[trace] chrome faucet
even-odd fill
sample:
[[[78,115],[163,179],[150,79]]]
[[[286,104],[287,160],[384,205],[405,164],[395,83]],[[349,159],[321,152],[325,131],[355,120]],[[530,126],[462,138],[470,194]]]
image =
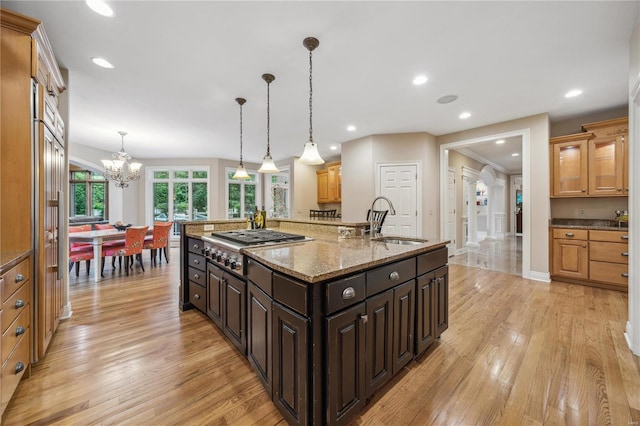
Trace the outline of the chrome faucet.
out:
[[[377,228],[379,224],[378,221],[374,220],[374,206],[377,200],[384,200],[388,203],[389,207],[389,214],[393,215],[397,214],[394,207],[390,199],[384,196],[377,196],[373,201],[371,207],[370,218],[369,216],[370,222],[370,236],[375,237],[382,234],[377,232]]]

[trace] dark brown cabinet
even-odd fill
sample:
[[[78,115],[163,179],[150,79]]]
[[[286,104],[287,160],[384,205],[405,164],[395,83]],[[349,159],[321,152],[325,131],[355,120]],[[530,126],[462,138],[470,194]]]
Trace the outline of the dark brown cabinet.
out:
[[[435,336],[439,337],[448,327],[449,286],[448,283],[448,266],[444,266],[435,270],[434,289],[436,306],[435,315]]]
[[[393,314],[394,290],[389,290],[367,299],[366,305],[366,309],[368,320],[366,324],[366,344],[367,348],[366,355],[365,376],[366,388],[365,390],[367,399],[392,377]]]
[[[419,355],[427,349],[435,340],[435,314],[434,291],[435,273],[432,272],[418,277],[417,282],[417,292],[416,332],[416,355]]]
[[[393,323],[394,327],[393,340],[393,373],[394,375],[412,359],[414,355],[414,340],[415,302],[415,281],[411,280],[394,288],[394,318]]]
[[[267,295],[256,285],[250,281],[248,284],[247,301],[247,323],[248,327],[247,340],[247,356],[250,362],[271,398],[272,395],[272,299]]]
[[[309,395],[310,385],[307,380],[309,374],[308,367],[309,351],[308,346],[309,320],[278,303],[273,302],[273,402],[288,423],[294,425],[305,425],[310,423],[309,406]]]
[[[223,287],[222,269],[208,263],[207,270],[207,315],[222,329],[222,315]]]

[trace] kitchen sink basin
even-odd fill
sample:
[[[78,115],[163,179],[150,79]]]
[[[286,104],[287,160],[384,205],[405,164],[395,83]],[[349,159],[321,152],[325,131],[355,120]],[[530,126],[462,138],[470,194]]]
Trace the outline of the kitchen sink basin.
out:
[[[410,238],[406,237],[396,237],[391,236],[387,237],[376,237],[371,239],[371,241],[381,242],[389,244],[406,245],[417,245],[422,244],[428,242],[428,240]]]

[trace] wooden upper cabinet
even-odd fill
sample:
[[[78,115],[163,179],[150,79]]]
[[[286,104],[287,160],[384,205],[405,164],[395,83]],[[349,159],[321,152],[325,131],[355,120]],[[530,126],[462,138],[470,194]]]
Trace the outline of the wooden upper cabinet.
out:
[[[587,195],[588,191],[588,158],[587,154],[588,144],[588,139],[591,134],[577,134],[553,138],[551,139],[552,149],[553,196],[561,196],[566,197],[575,196],[582,197]]]
[[[317,203],[329,203],[329,193],[328,174],[327,170],[316,171],[317,177]]]
[[[337,203],[341,202],[341,162],[334,162],[332,163],[327,163],[327,168],[322,170],[316,171],[317,177],[317,201],[319,204],[326,203]]]
[[[617,196],[628,195],[628,146],[626,142],[628,138],[628,118],[623,118],[590,123],[582,125],[585,131],[593,133],[593,137],[589,142],[589,195],[613,195]]]

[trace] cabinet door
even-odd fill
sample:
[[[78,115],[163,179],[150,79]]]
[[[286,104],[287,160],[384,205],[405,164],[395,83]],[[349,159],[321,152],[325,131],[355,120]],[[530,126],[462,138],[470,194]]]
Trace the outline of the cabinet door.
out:
[[[248,298],[247,321],[248,326],[247,341],[247,355],[250,362],[256,372],[258,377],[262,382],[270,397],[272,397],[272,299],[268,296],[253,283],[249,281],[248,286]]]
[[[309,423],[309,411],[308,406],[309,398],[308,361],[309,356],[308,343],[308,323],[307,319],[297,314],[278,303],[273,302],[273,402],[288,423],[292,425],[305,425]]]
[[[366,324],[366,370],[365,374],[366,386],[366,399],[370,398],[371,395],[391,378],[392,372],[393,317],[393,290],[389,290],[366,300],[366,313],[368,320]]]
[[[325,355],[328,361],[327,381],[325,398],[328,403],[327,410],[327,423],[332,424],[345,423],[351,414],[357,413],[365,404],[365,323],[367,319],[365,311],[365,303],[363,302],[341,312],[326,319],[327,341]]]
[[[236,347],[240,350],[243,355],[246,354],[246,317],[245,313],[246,305],[246,283],[230,275],[225,273],[223,276],[224,289],[223,316],[223,331]]]
[[[435,276],[434,281],[435,317],[435,338],[439,337],[448,327],[448,316],[449,296],[448,273],[448,266],[445,266],[438,269],[434,272]]]
[[[327,203],[330,201],[329,196],[329,189],[328,170],[324,170],[320,171],[317,171],[317,203]]]
[[[207,315],[222,329],[222,312],[223,290],[222,271],[217,267],[208,263],[207,268]]]
[[[622,135],[623,155],[623,195],[629,195],[629,146],[628,135]]]
[[[416,356],[425,351],[435,340],[435,308],[436,304],[434,298],[434,290],[435,274],[433,272],[419,276],[417,280],[417,295],[416,330]]]
[[[587,140],[579,140],[553,144],[553,196],[586,196],[588,187],[588,179]]]
[[[414,355],[414,334],[415,290],[415,280],[411,280],[394,288],[394,305],[393,309],[394,319],[393,346],[393,373],[394,375],[412,359]]]
[[[589,140],[589,195],[623,195],[623,149],[622,136],[612,136],[612,138]]]
[[[587,241],[581,240],[553,239],[553,274],[566,277],[581,279],[588,279],[588,250]]]

